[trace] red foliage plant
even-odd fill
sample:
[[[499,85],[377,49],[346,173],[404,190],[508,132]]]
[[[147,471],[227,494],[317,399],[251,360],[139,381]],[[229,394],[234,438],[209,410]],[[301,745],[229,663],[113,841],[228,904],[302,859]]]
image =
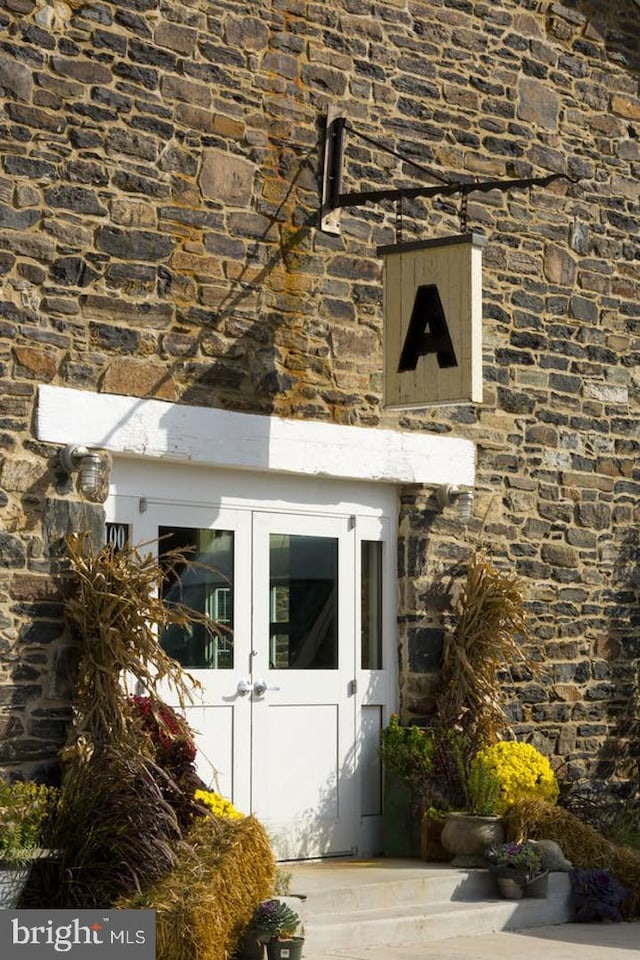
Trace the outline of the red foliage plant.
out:
[[[196,747],[191,730],[186,720],[175,711],[172,707],[160,700],[145,696],[135,695],[132,699],[135,709],[141,720],[143,729],[151,739],[158,763],[167,770],[179,769],[194,762],[196,755]]]
[[[167,782],[161,786],[164,796],[176,811],[181,824],[184,828],[195,813],[201,813],[200,806],[194,802],[194,790],[203,786],[195,770],[196,747],[192,731],[187,721],[170,706],[157,698],[136,695],[131,698],[135,712],[140,719],[143,732],[148,736],[152,744],[155,762],[167,774]]]

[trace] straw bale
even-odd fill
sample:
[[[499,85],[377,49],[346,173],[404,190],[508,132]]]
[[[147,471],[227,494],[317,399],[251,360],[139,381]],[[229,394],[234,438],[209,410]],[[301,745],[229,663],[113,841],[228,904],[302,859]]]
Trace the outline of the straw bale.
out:
[[[622,904],[620,910],[625,919],[640,918],[640,850],[610,841],[591,826],[566,809],[552,805],[540,800],[526,800],[515,805],[504,817],[508,838],[513,840],[532,839],[551,839],[560,844],[565,855],[577,867],[585,869],[596,868],[606,869],[612,874],[630,891],[630,895]]]
[[[136,897],[119,901],[116,906],[122,908],[148,907],[156,910],[156,960],[227,960],[251,917],[257,904],[272,893],[275,876],[275,861],[266,831],[253,816],[237,820],[217,820],[220,829],[212,831],[210,819],[204,817],[196,821],[185,842],[181,844],[176,867],[147,891],[143,899]]]

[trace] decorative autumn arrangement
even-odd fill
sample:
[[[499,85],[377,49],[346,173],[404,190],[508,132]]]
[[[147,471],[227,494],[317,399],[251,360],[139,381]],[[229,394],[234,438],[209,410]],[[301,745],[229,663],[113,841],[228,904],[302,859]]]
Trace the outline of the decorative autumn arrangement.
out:
[[[453,629],[446,632],[443,646],[440,694],[437,709],[439,726],[443,729],[457,729],[465,735],[473,755],[481,748],[495,743],[508,727],[503,704],[501,673],[513,663],[519,663],[532,670],[533,665],[524,654],[522,644],[528,638],[525,603],[521,582],[517,576],[499,570],[482,554],[474,554],[467,563],[466,576],[459,595],[452,605]]]
[[[519,801],[504,815],[509,836],[551,840],[560,844],[565,855],[579,871],[605,870],[618,880],[628,893],[626,897],[618,903],[617,908],[623,919],[640,919],[640,850],[608,840],[596,829],[565,808],[537,799]]]
[[[498,570],[483,554],[474,554],[467,563],[466,575],[458,596],[452,604],[452,627],[444,636],[440,693],[437,703],[437,725],[440,730],[455,732],[456,766],[465,804],[463,812],[449,812],[442,836],[443,845],[454,854],[454,863],[461,866],[480,866],[484,861],[484,850],[491,845],[498,845],[505,840],[504,828],[498,817],[506,806],[501,801],[502,786],[494,766],[483,761],[479,754],[508,733],[508,726],[503,704],[502,673],[516,662],[528,667],[532,666],[524,655],[521,644],[527,637],[525,603],[521,584],[517,576]]]
[[[169,682],[182,709],[190,701],[193,684],[177,662],[166,655],[156,638],[169,623],[185,625],[204,616],[176,603],[167,608],[160,599],[163,571],[152,555],[141,556],[134,547],[116,551],[109,545],[94,553],[87,537],[72,537],[68,543],[69,575],[65,611],[77,645],[73,724],[63,756],[62,789],[52,829],[53,843],[62,850],[61,871],[47,890],[32,890],[27,906],[147,908],[156,909],[157,960],[226,960],[257,905],[273,888],[275,862],[266,832],[254,817],[244,817],[223,799],[205,788],[196,775],[194,736],[183,716],[161,700],[159,685]],[[132,697],[123,681],[124,676],[148,691],[144,697]],[[207,621],[206,628],[215,631],[215,624]]]
[[[502,672],[516,662],[533,669],[519,645],[527,636],[524,598],[519,578],[496,569],[483,555],[470,557],[462,590],[452,606],[453,627],[445,636],[437,712],[429,730],[400,726],[394,717],[382,734],[381,753],[387,770],[392,770],[412,788],[414,803],[425,809],[439,809],[446,820],[442,834],[444,847],[455,855],[457,865],[481,865],[486,847],[506,839],[502,825],[495,822],[519,793],[526,792],[527,782],[521,764],[520,745],[535,756],[535,770],[548,761],[532,747],[509,742],[504,755],[483,752],[499,745],[508,731],[502,700]],[[494,822],[477,823],[478,818],[492,818]]]

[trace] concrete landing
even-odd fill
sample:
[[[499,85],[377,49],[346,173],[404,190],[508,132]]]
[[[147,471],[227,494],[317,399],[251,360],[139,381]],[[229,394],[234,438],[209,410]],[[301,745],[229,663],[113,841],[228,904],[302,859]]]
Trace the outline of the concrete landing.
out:
[[[427,864],[422,861],[382,859],[325,861],[281,865],[292,874],[291,893],[306,896],[295,904],[305,924],[304,960],[448,960],[500,960],[504,958],[523,960],[563,960],[570,957],[582,960],[608,960],[607,949],[615,950],[618,960],[626,960],[623,951],[632,951],[636,960],[640,960],[640,924],[587,925],[569,924],[569,882],[567,874],[550,874],[549,897],[542,899],[502,900],[496,896],[494,878],[485,870],[452,869],[448,864]]]

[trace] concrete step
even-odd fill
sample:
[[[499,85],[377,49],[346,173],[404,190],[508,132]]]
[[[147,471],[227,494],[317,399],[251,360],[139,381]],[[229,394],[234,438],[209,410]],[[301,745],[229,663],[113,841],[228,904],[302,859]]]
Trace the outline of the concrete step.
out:
[[[372,861],[366,866],[359,862],[355,868],[345,863],[337,868],[328,864],[317,864],[317,870],[313,871],[313,865],[294,868],[295,892],[302,892],[310,899],[314,917],[320,914],[384,908],[391,904],[418,903],[491,898],[494,894],[494,882],[487,870],[472,870],[454,869],[444,865],[432,864],[426,865],[420,861],[400,861],[392,866],[380,865],[380,861]]]
[[[306,896],[296,907],[302,916],[305,929],[305,960],[323,960],[327,955],[349,949],[445,940],[449,938],[565,923],[569,918],[569,880],[566,874],[550,874],[549,895],[544,899],[525,898],[515,901],[498,899],[493,876],[486,870],[456,870],[445,865],[427,864],[417,861],[358,861],[322,862],[297,865],[292,868],[292,893]]]

